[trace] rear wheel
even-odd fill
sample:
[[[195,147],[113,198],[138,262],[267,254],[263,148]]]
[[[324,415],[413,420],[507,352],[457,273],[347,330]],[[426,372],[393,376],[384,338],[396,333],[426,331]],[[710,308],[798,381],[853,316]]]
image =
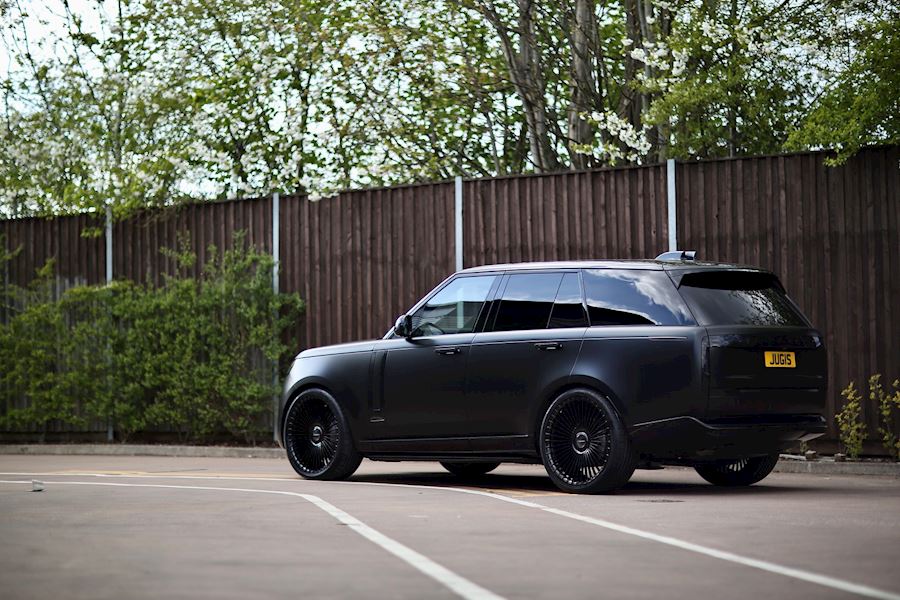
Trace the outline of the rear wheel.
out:
[[[702,478],[715,485],[722,486],[748,486],[760,481],[770,474],[777,463],[779,457],[778,453],[766,456],[748,458],[732,461],[726,461],[694,465],[695,470]]]
[[[285,418],[284,441],[290,463],[297,473],[308,479],[332,480],[348,478],[359,467],[362,457],[355,449],[346,417],[335,399],[328,393],[320,389],[311,389],[303,392],[294,399]]]
[[[579,388],[564,392],[552,402],[543,419],[540,434],[540,450],[543,463],[553,483],[564,491],[578,493],[600,493],[613,491],[623,486],[630,478],[635,468],[635,461],[629,437],[623,423],[609,400],[590,389]]]
[[[440,464],[449,472],[457,476],[465,478],[471,478],[484,475],[496,469],[501,463],[497,462],[441,462]]]

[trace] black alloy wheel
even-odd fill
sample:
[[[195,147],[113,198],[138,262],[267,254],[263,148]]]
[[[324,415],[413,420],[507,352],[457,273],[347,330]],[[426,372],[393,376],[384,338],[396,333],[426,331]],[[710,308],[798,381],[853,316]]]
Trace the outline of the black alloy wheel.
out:
[[[545,414],[540,431],[540,447],[543,463],[554,484],[562,490],[577,493],[598,493],[614,491],[624,485],[632,475],[635,465],[629,437],[617,413],[608,399],[590,389],[580,388],[564,392],[554,400]]]
[[[330,480],[348,478],[358,467],[363,457],[355,450],[347,421],[340,407],[331,395],[321,389],[311,389],[303,392],[292,401],[285,419],[284,439],[288,457],[294,470],[304,478]]]
[[[501,463],[497,462],[441,462],[440,464],[449,472],[461,478],[472,478],[484,475],[496,469]]]
[[[694,468],[701,477],[714,485],[734,487],[751,485],[760,481],[771,473],[778,461],[779,455],[775,453],[770,455],[746,458],[730,461],[721,461],[710,463],[697,464]]]

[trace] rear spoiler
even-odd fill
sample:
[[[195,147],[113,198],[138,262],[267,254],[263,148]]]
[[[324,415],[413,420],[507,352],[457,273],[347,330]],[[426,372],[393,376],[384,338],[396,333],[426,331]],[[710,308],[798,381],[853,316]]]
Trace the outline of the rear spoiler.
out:
[[[756,278],[762,278],[778,288],[783,292],[786,292],[785,288],[776,275],[770,271],[762,269],[725,267],[720,269],[716,268],[704,267],[706,268],[688,268],[668,270],[667,272],[677,287],[681,287],[686,276],[690,280],[692,276],[707,276],[712,277],[718,274],[732,275],[742,273],[749,275]]]
[[[683,251],[677,250],[673,251],[665,252],[657,256],[655,260],[660,261],[694,261],[696,256],[696,251],[691,250],[689,251]]]

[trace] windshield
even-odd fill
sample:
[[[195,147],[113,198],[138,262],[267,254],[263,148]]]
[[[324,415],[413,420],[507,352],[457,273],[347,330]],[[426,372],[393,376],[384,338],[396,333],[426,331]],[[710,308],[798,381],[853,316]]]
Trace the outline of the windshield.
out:
[[[679,290],[701,325],[728,325],[732,324],[770,326],[808,326],[808,322],[785,292],[775,276],[769,273],[738,271],[711,271],[687,274],[682,278]]]

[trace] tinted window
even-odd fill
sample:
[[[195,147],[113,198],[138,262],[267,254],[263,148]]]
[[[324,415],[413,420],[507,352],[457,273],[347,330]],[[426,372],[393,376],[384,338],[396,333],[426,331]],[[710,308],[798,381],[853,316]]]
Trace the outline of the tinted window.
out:
[[[667,274],[663,271],[641,270],[615,270],[600,269],[584,271],[584,282],[591,326],[634,325],[695,325],[693,317]]]
[[[497,331],[526,330],[531,329],[543,329],[547,327],[563,275],[559,273],[543,273],[539,274],[515,274],[510,276],[502,296],[493,329]]]
[[[715,271],[710,272],[686,274],[681,281],[680,291],[702,325],[719,325],[736,324],[774,326],[807,326],[806,321],[785,293],[777,279],[772,274],[734,271]]]
[[[419,336],[426,336],[457,333],[468,333],[474,331],[475,325],[486,298],[496,278],[494,275],[484,276],[461,277],[452,281],[442,289],[412,316],[413,334]]]
[[[582,295],[580,281],[577,273],[566,273],[559,288],[553,307],[548,328],[586,327],[587,323],[582,303]]]

